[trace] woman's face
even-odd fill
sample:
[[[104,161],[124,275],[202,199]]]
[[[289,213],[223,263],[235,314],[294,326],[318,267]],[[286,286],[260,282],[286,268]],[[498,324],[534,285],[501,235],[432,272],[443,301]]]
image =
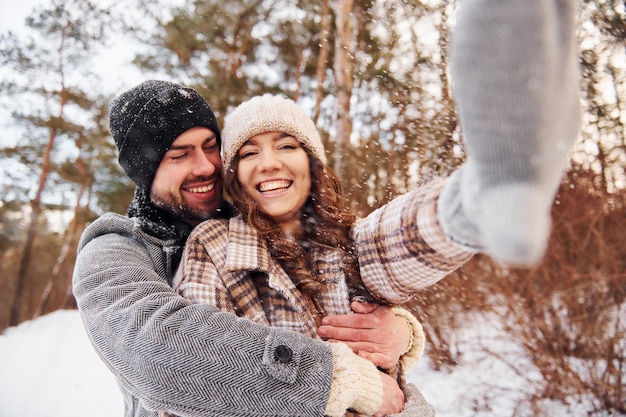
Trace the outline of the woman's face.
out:
[[[241,186],[257,204],[259,211],[270,217],[280,225],[282,231],[287,235],[293,235],[300,227],[300,220],[302,209],[309,196],[311,185],[311,180],[309,159],[305,150],[297,139],[282,132],[266,132],[250,138],[238,151],[238,161],[237,179]]]

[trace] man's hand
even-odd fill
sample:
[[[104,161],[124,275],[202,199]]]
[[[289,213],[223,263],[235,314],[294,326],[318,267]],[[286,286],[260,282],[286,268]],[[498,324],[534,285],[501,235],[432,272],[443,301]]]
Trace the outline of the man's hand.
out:
[[[389,369],[397,363],[401,355],[406,351],[410,338],[410,330],[405,320],[395,315],[390,307],[369,303],[352,302],[351,307],[356,314],[329,316],[323,318],[323,324],[318,329],[318,335],[329,342],[341,341],[347,344],[357,354],[369,360],[383,369]]]

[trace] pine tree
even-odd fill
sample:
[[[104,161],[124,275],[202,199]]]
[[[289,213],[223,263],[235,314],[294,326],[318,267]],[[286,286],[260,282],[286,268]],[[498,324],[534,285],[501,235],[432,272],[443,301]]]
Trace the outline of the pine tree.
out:
[[[27,19],[28,37],[22,40],[10,32],[0,38],[0,54],[7,75],[2,83],[3,105],[11,107],[14,126],[21,129],[23,135],[16,143],[2,148],[0,155],[2,161],[23,168],[20,174],[7,173],[20,188],[4,199],[19,202],[25,215],[23,242],[14,281],[15,292],[11,302],[9,325],[14,325],[33,312],[33,303],[41,286],[42,278],[29,273],[36,256],[36,238],[45,234],[45,214],[53,210],[59,212],[79,206],[94,178],[85,167],[85,158],[82,154],[85,142],[94,140],[92,115],[103,99],[90,89],[98,81],[87,68],[95,45],[101,45],[105,38],[105,27],[108,13],[95,6],[91,1],[75,0],[71,1],[53,0],[48,6],[37,9]],[[68,166],[80,170],[69,182]],[[69,250],[65,248],[60,256],[65,257]],[[67,236],[66,243],[70,243],[74,236]],[[61,265],[65,262],[60,259],[56,262]]]

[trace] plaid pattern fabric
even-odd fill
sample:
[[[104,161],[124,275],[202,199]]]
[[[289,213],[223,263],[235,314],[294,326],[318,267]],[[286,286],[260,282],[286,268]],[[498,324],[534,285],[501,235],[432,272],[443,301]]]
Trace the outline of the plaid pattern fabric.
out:
[[[258,323],[289,329],[317,338],[315,318],[304,297],[279,264],[272,258],[263,240],[259,238],[256,229],[244,222],[240,215],[229,220],[209,220],[198,226],[190,237],[175,282],[176,290],[194,303],[210,303],[225,311],[229,311]],[[318,269],[324,272],[324,281],[317,300],[326,314],[347,314],[351,311],[347,284],[339,265],[339,251],[321,250],[315,248],[313,254]]]
[[[467,262],[475,253],[448,240],[438,222],[436,214],[438,197],[446,180],[442,178],[432,181],[424,186],[402,195],[358,222],[353,229],[353,235],[357,248],[362,280],[374,296],[394,304],[399,304],[407,301],[419,290],[434,284]]]
[[[208,303],[259,323],[288,328],[317,338],[315,321],[302,295],[278,263],[272,259],[266,246],[253,227],[245,223],[240,215],[229,220],[209,220],[196,227],[189,238],[175,282],[177,291],[195,303]],[[358,250],[362,279],[376,297],[394,304],[406,301],[419,289],[433,284],[459,267],[471,257],[472,253],[447,240],[436,220],[436,200],[445,180],[437,180],[397,198],[355,224],[352,231]],[[339,251],[315,249],[314,257],[318,269],[326,278],[318,297],[326,315],[350,313],[348,289],[341,268]]]

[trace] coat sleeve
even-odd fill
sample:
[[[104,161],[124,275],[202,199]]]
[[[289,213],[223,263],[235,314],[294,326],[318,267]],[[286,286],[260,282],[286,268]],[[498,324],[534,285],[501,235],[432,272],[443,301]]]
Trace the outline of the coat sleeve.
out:
[[[183,416],[224,416],[228,415],[287,416],[322,416],[328,401],[332,375],[332,352],[328,344],[307,338],[299,334],[258,325],[203,304],[193,304],[176,294],[164,278],[158,275],[146,249],[131,235],[108,233],[89,239],[83,238],[73,275],[73,290],[88,334],[97,352],[125,390],[138,399],[146,409],[167,411]]]
[[[442,231],[436,216],[437,200],[446,179],[436,179],[393,200],[356,223],[352,230],[357,248],[362,279],[369,290],[375,297],[393,304],[405,303],[420,290],[437,282],[457,269],[470,259],[474,252],[449,240]]]

